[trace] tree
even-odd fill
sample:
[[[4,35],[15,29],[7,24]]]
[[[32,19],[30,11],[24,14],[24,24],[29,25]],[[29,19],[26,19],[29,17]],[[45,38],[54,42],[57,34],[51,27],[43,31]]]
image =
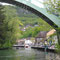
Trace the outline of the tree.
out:
[[[44,2],[48,11],[49,11],[57,16],[59,16],[60,14],[60,0],[47,0]]]
[[[20,30],[19,25],[22,25],[20,21],[18,15],[17,17],[17,13],[15,7],[11,6],[5,6],[4,11],[5,11],[5,15],[6,17],[4,22],[5,24],[6,36],[5,41],[7,42],[3,45],[8,47],[13,45],[19,37],[20,35]]]
[[[20,30],[19,25],[21,25],[21,23],[17,15],[16,11],[13,6],[4,6],[4,7],[3,11],[6,11],[4,12],[5,18],[0,20],[1,21],[3,21],[2,27],[0,24],[1,28],[1,33],[2,39],[0,39],[1,44],[0,48],[4,48],[11,47],[16,41],[19,37],[20,35]],[[2,13],[1,14],[0,16],[2,16]],[[4,17],[0,17],[2,18]],[[0,11],[1,11],[1,10],[0,9]]]
[[[0,46],[1,48],[5,41],[4,38],[5,40],[4,29],[4,20],[5,18],[3,8],[4,8],[1,4],[0,7]]]
[[[45,4],[48,6],[46,7],[49,12],[52,13],[60,18],[60,0],[47,0],[49,1],[45,1]],[[58,43],[57,47],[60,52],[60,27],[57,28],[55,28],[57,32],[58,42]]]

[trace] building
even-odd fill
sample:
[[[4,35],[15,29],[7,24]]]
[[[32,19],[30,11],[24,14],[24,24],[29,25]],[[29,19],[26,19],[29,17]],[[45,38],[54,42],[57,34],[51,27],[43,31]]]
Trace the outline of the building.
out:
[[[42,45],[46,39],[46,36],[47,32],[46,31],[42,31],[38,33],[37,37],[35,37],[35,45]]]
[[[18,40],[16,41],[16,45],[23,46],[24,46],[25,42],[25,40],[23,39]]]
[[[55,31],[57,30],[53,29],[49,31],[42,31],[38,33],[37,37],[35,37],[35,41],[34,45],[37,46],[44,46],[45,44],[49,45],[56,44],[58,42],[57,35],[52,35],[57,32]]]

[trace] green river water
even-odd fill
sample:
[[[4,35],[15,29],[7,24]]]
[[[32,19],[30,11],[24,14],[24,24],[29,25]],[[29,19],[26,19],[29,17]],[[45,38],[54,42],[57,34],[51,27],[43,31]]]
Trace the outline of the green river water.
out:
[[[58,54],[52,53],[46,53],[42,51],[36,49],[26,48],[18,48],[20,49],[12,48],[14,49],[4,50],[0,50],[0,60],[60,60],[60,56]]]

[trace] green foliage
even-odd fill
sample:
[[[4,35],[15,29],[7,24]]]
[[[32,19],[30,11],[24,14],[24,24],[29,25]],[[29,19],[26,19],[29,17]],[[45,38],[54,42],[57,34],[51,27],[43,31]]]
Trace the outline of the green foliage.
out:
[[[39,33],[40,31],[48,31],[49,29],[46,29],[44,30],[44,28],[39,26],[38,27],[33,27],[34,28],[30,27],[26,31],[22,31],[22,35],[20,36],[20,38],[27,38],[27,37],[36,37],[38,33]],[[51,29],[51,28],[50,29]]]
[[[0,46],[1,48],[3,43],[4,45],[5,39],[4,41],[5,37],[4,30],[5,26],[4,28],[4,22],[3,22],[5,18],[3,8],[4,8],[1,4],[0,7]]]
[[[33,13],[32,12],[20,7],[17,7],[16,5],[16,9],[19,17],[21,17],[28,18],[26,17],[31,18],[38,18],[38,16],[37,16]]]
[[[44,4],[45,4],[48,11],[50,11],[50,12],[55,14],[56,15],[60,15],[60,0],[47,0],[49,1],[45,1]]]
[[[4,6],[4,9],[2,6],[0,9],[0,37],[1,35],[0,40],[0,48],[6,47],[10,47],[15,43],[17,39],[22,38],[32,37],[36,37],[39,32],[42,31],[48,31],[53,28],[44,21],[40,18],[39,17],[35,17],[37,16],[33,14],[32,15],[31,17],[31,13],[23,15],[21,12],[22,16],[21,17],[20,13],[16,12],[18,11],[14,5],[14,7],[12,6]],[[27,31],[20,31],[20,25],[22,29],[24,27],[27,25],[30,25],[32,27],[29,27],[25,30]],[[34,25],[39,25],[37,27]],[[23,26],[21,26],[22,24],[23,22]],[[2,26],[1,24],[2,22]],[[18,14],[19,14],[19,15],[18,16]],[[47,27],[49,28],[46,28]]]
[[[4,10],[5,12],[4,13],[5,17],[3,21],[2,19],[3,23],[3,25],[1,27],[2,32],[1,30],[2,39],[0,39],[0,48],[11,47],[16,41],[19,37],[20,35],[20,30],[19,25],[22,25],[20,21],[18,15],[17,17],[16,9],[15,9],[11,6],[4,6],[3,12]]]
[[[45,31],[48,31],[53,28],[46,22],[44,20],[38,17],[38,18],[32,18],[32,17],[29,18],[29,17],[20,17],[19,19],[20,19],[21,22],[23,23],[23,26],[30,25],[30,26],[38,25],[39,27],[43,29],[44,32],[44,29],[45,29]],[[48,27],[47,29],[46,27]],[[43,28],[45,28],[43,29]]]
[[[60,52],[60,45],[58,44],[56,44],[56,50],[59,54]]]
[[[20,20],[23,24],[23,26],[29,25],[33,26],[38,23],[38,20],[36,20],[40,18],[36,18],[28,17],[20,17]]]
[[[34,18],[30,17],[32,18],[26,17],[20,17],[20,21],[23,23],[23,27],[22,28],[26,26],[26,25],[30,25],[31,26],[27,28],[26,31],[23,32],[23,30],[22,32],[24,33],[21,34],[20,38],[35,37],[36,37],[39,32],[42,31],[48,31],[53,28],[47,23],[40,18]],[[37,25],[39,26],[34,26]]]
[[[40,31],[40,27],[34,27],[32,30],[32,37],[36,37],[37,35]]]
[[[58,17],[59,17],[60,20],[60,0],[47,0],[49,1],[45,1],[44,4],[45,4],[48,11],[48,12],[52,13]],[[57,31],[58,44],[60,45],[60,27],[54,29],[58,30]],[[54,26],[55,26],[55,25],[54,24]],[[57,48],[60,46],[56,45],[59,46]]]

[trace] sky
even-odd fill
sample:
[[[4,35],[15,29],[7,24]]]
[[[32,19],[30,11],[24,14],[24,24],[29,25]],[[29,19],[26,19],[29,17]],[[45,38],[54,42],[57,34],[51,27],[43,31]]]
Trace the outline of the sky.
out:
[[[3,3],[0,2],[0,4],[5,5],[11,5],[13,4]]]
[[[44,4],[43,6],[42,2],[45,0],[37,0],[39,1],[35,0],[31,0],[31,4],[32,3],[37,6],[41,8],[44,8]],[[12,5],[7,3],[6,3],[2,3],[2,5]],[[40,2],[41,2],[41,3],[40,3]]]

